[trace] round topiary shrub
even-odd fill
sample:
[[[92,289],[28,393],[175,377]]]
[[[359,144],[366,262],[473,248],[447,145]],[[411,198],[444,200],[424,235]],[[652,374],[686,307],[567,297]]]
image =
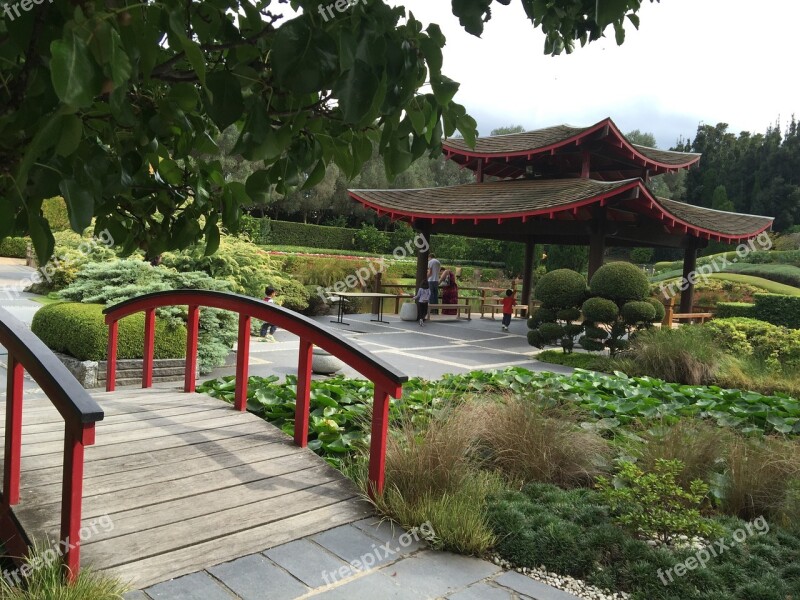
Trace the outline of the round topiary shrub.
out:
[[[663,321],[666,313],[664,304],[660,300],[652,297],[645,300],[654,306],[655,311],[655,315],[652,322],[659,322]]]
[[[650,303],[646,301],[631,301],[624,305],[621,312],[626,323],[633,325],[641,323],[651,323],[655,318],[655,307]]]
[[[617,305],[613,301],[603,298],[595,297],[589,299],[584,302],[581,309],[585,319],[592,322],[605,323],[610,323],[616,320],[619,313]]]
[[[569,322],[578,320],[581,316],[581,311],[577,308],[569,308],[558,311],[556,315],[558,320],[566,321]]]
[[[628,301],[643,300],[649,296],[649,284],[646,274],[638,267],[630,263],[620,262],[613,262],[605,265],[598,269],[592,278],[590,284],[590,288],[592,295],[610,299],[621,305]]]
[[[67,354],[81,360],[101,361],[107,359],[108,329],[102,311],[105,305],[64,302],[45,306],[38,310],[33,319],[31,329],[51,350]],[[183,325],[177,326],[157,317],[156,324],[154,355],[156,359],[169,358],[184,358],[186,354],[186,329]],[[138,313],[119,320],[118,341],[118,359],[142,358],[144,346],[144,313]]]
[[[542,340],[546,342],[552,342],[560,338],[564,334],[564,330],[563,326],[556,323],[543,323],[538,329]]]
[[[534,297],[542,302],[544,307],[554,309],[562,309],[575,307],[580,305],[586,297],[587,289],[586,279],[580,273],[567,269],[558,269],[545,274],[536,285]]]
[[[550,309],[542,308],[538,308],[532,313],[527,322],[529,328],[534,329],[542,323],[549,322],[554,322],[556,319],[556,313]]]

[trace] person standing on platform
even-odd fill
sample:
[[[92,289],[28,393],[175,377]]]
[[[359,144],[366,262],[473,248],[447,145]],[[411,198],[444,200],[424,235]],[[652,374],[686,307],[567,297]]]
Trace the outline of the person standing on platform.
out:
[[[414,297],[417,307],[417,319],[420,326],[424,326],[424,321],[428,313],[428,307],[431,295],[428,281],[424,281]]]
[[[260,334],[262,339],[267,342],[276,342],[274,335],[278,327],[270,323],[264,322],[261,327]],[[265,290],[265,294],[264,301],[268,303],[274,303],[274,298],[276,291],[274,287],[268,286]]]
[[[502,330],[508,332],[513,314],[513,308],[516,304],[514,292],[512,289],[507,289],[505,298],[502,301],[502,310],[503,314],[502,321]]]
[[[429,256],[427,276],[428,287],[430,291],[430,304],[439,304],[439,294],[438,294],[441,265],[440,261],[435,258],[435,255],[432,251]],[[435,308],[430,314],[437,314],[438,312]]]

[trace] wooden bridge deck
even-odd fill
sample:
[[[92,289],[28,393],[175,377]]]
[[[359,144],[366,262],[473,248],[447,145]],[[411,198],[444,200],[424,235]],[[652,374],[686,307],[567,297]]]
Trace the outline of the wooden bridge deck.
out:
[[[110,572],[140,588],[363,518],[371,512],[353,484],[312,452],[295,446],[287,435],[254,415],[238,412],[224,402],[204,395],[157,389],[122,389],[112,393],[92,393],[105,412],[105,419],[97,424],[96,444],[86,448],[81,565]],[[22,483],[21,502],[12,510],[30,539],[58,541],[59,534],[64,425],[63,419],[45,396],[26,396],[23,417]]]

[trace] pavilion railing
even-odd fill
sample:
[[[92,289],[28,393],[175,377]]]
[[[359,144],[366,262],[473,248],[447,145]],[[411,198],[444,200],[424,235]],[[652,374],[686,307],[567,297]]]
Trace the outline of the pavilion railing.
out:
[[[20,503],[22,436],[23,389],[25,370],[36,382],[64,419],[65,425],[61,512],[60,539],[67,579],[71,581],[77,576],[80,559],[80,538],[83,489],[84,448],[95,443],[95,424],[104,418],[103,410],[44,343],[6,310],[0,308],[0,343],[8,352],[7,379],[3,489],[0,501],[0,532],[7,551],[18,557],[27,555],[28,545],[23,532],[11,514],[11,507]]]
[[[369,463],[369,490],[371,495],[381,494],[384,485],[386,444],[388,432],[389,399],[401,397],[402,384],[408,380],[407,376],[337,333],[322,327],[309,318],[274,304],[253,298],[230,293],[199,290],[177,290],[152,293],[131,299],[105,309],[106,322],[109,327],[107,391],[113,391],[115,387],[119,320],[130,314],[145,312],[145,326],[142,388],[152,387],[155,334],[155,312],[159,307],[188,306],[187,333],[187,349],[184,392],[193,392],[195,388],[200,309],[204,307],[221,309],[236,312],[239,316],[234,407],[241,411],[246,410],[247,398],[251,318],[266,321],[300,337],[294,439],[299,447],[307,447],[310,407],[310,388],[313,346],[318,346],[352,367],[374,383],[374,392]]]

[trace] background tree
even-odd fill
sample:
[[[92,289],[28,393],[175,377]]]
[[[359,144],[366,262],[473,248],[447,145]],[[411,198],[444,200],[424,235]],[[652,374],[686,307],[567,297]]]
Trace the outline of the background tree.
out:
[[[348,179],[357,176],[376,144],[390,178],[402,172],[423,155],[439,156],[442,138],[458,131],[472,144],[477,124],[453,98],[460,86],[442,73],[444,37],[436,24],[425,27],[401,7],[393,7],[380,0],[354,4],[330,19],[319,0],[240,0],[135,2],[131,0],[77,0],[37,4],[0,24],[0,240],[11,233],[29,233],[41,261],[48,260],[54,241],[40,208],[43,199],[61,194],[66,201],[73,230],[83,230],[96,218],[96,228],[108,228],[126,253],[141,247],[149,257],[205,239],[209,254],[219,246],[220,226],[236,229],[242,205],[268,202],[272,191],[284,196],[297,187],[309,189],[324,179],[327,168],[334,163]],[[608,25],[613,26],[617,43],[623,43],[625,18],[638,27],[639,0],[543,2],[520,0],[531,22],[546,34],[545,52],[557,54],[601,37]],[[202,158],[218,152],[217,138],[233,124],[239,133],[231,153],[264,164],[242,181],[227,179],[222,161]],[[467,31],[479,37],[496,7],[511,0],[453,0],[452,12]]]
[[[513,125],[509,126],[505,126],[497,128],[492,130],[490,134],[491,136],[504,135],[518,133],[522,133],[526,131],[525,127],[521,125]]]

